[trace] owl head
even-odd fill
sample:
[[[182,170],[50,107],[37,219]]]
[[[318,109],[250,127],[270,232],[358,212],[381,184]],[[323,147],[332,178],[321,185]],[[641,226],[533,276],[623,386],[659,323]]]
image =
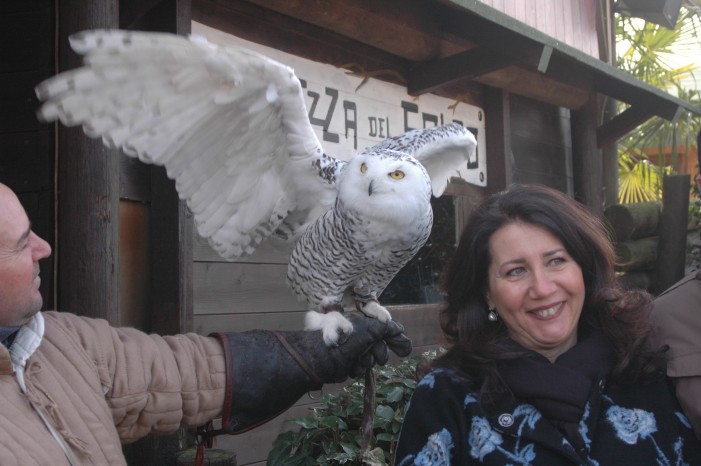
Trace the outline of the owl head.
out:
[[[431,188],[430,179],[425,169],[414,157],[401,152],[390,150],[377,151],[371,148],[361,152],[348,162],[338,182],[339,190],[338,199],[348,208],[362,213],[365,217],[404,221],[425,216],[430,206]]]

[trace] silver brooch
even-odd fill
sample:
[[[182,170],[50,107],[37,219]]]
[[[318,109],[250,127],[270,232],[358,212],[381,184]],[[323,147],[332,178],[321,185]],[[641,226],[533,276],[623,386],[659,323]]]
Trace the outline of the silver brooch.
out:
[[[505,413],[506,414],[501,414],[498,418],[498,422],[500,426],[505,427],[510,427],[514,422],[514,418],[511,414]]]

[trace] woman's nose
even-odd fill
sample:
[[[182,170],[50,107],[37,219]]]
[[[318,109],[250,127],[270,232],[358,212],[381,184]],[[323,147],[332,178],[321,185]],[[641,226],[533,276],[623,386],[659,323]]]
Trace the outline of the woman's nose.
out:
[[[537,271],[532,274],[532,279],[530,289],[532,296],[537,297],[541,297],[548,296],[553,293],[556,288],[555,283],[549,275],[543,271]]]

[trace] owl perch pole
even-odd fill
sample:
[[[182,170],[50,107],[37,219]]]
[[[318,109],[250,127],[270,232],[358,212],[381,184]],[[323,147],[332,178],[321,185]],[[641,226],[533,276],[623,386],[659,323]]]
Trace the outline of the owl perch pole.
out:
[[[291,68],[242,47],[213,45],[200,37],[132,31],[98,30],[81,32],[70,37],[71,47],[84,57],[84,66],[55,76],[37,85],[36,94],[43,103],[37,114],[41,121],[59,121],[68,126],[82,126],[87,135],[146,163],[164,166],[179,195],[192,211],[198,233],[225,259],[232,260],[251,254],[262,241],[282,241],[293,245],[286,274],[293,293],[311,309],[305,316],[305,330],[321,330],[326,345],[337,345],[341,335],[353,332],[353,324],[343,315],[344,296],[352,299],[360,313],[392,325],[391,315],[378,301],[378,297],[396,274],[425,244],[432,226],[431,196],[441,196],[452,176],[462,176],[477,144],[473,135],[459,124],[411,130],[362,150],[347,162],[325,153],[308,118],[302,86]],[[374,377],[371,370],[365,374],[366,388],[363,440],[366,449],[373,429]]]
[[[368,448],[372,437],[374,426],[375,396],[376,390],[374,373],[372,367],[366,370],[364,381],[365,382],[364,391],[363,418],[361,428],[361,435],[362,441],[358,456],[358,459],[361,459]]]

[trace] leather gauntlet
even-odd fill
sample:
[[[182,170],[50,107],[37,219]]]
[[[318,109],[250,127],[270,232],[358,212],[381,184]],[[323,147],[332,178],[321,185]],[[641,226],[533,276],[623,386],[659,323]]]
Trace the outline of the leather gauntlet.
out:
[[[412,349],[410,340],[404,335],[402,326],[394,321],[384,322],[349,312],[346,316],[353,323],[354,331],[336,346],[325,346],[321,331],[276,331],[256,330],[239,333],[215,333],[211,335],[221,342],[224,349],[227,371],[227,386],[222,418],[222,433],[238,434],[263,424],[291,406],[304,394],[312,390],[318,390],[326,383],[342,382],[349,377],[356,377],[375,364],[384,365],[388,359],[388,347],[400,357],[408,356]]]

